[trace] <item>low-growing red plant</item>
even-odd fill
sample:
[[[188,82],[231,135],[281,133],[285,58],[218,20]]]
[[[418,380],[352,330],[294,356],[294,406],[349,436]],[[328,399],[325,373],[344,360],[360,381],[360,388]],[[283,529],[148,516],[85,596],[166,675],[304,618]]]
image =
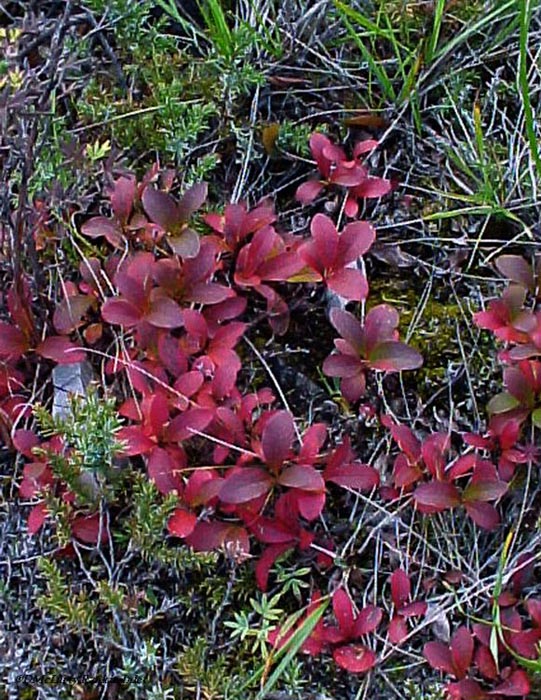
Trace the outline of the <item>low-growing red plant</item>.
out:
[[[368,369],[389,372],[393,372],[418,368],[423,364],[422,356],[414,349],[408,345],[399,341],[398,329],[399,317],[395,309],[388,305],[384,304],[370,309],[363,325],[349,312],[338,309],[332,309],[330,317],[331,322],[342,338],[334,341],[337,352],[326,359],[323,365],[323,371],[328,376],[341,378],[341,392],[348,401],[356,401],[366,394],[366,376]]]
[[[389,180],[369,176],[368,171],[361,162],[361,157],[378,146],[378,142],[370,139],[357,143],[354,148],[353,159],[348,160],[344,149],[336,145],[325,135],[318,133],[313,133],[310,139],[310,149],[315,160],[322,179],[312,179],[302,185],[297,189],[296,196],[298,200],[304,204],[312,202],[321,192],[325,187],[332,186],[346,187],[347,193],[345,210],[346,216],[353,218],[358,215],[358,199],[382,197],[392,190],[392,184]]]

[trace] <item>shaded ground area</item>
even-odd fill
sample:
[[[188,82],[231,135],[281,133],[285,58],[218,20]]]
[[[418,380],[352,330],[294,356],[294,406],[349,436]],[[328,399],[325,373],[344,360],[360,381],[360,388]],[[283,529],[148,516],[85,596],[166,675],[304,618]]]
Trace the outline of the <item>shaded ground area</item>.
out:
[[[286,333],[272,332],[264,297],[250,296],[245,317],[248,329],[236,348],[242,362],[239,383],[247,393],[269,385],[303,430],[318,420],[328,423],[331,442],[349,436],[359,460],[375,467],[388,484],[397,448],[376,418],[385,412],[423,436],[437,429],[450,434],[456,452],[460,433],[487,429],[486,403],[502,388],[501,346],[472,323],[472,316],[504,287],[493,261],[503,253],[535,257],[541,240],[539,118],[541,79],[541,8],[537,2],[452,2],[258,1],[90,0],[84,3],[38,0],[2,3],[0,75],[0,264],[3,321],[8,319],[8,290],[26,278],[41,340],[49,333],[54,312],[87,259],[108,260],[108,242],[84,237],[80,228],[91,216],[109,215],[112,181],[133,172],[140,181],[153,165],[176,170],[175,195],[204,180],[210,193],[193,225],[199,235],[210,232],[200,213],[222,211],[226,202],[245,202],[251,208],[266,196],[274,200],[279,231],[308,237],[311,217],[324,211],[341,227],[346,223],[344,189],[330,188],[304,207],[295,198],[297,187],[316,173],[308,138],[316,130],[350,150],[361,139],[376,139],[380,145],[365,160],[371,174],[394,182],[390,195],[360,201],[359,217],[374,224],[378,239],[363,260],[371,295],[354,309],[362,313],[384,302],[400,312],[400,336],[423,354],[424,366],[416,372],[370,376],[366,407],[341,398],[338,383],[320,370],[336,335],[327,318],[332,299],[322,285],[277,283],[291,313]],[[50,412],[53,402],[52,361],[25,357],[16,366],[22,389],[3,390],[0,421],[2,492],[0,551],[1,581],[0,665],[4,678],[0,698],[197,698],[263,697],[284,700],[291,698],[444,698],[445,677],[426,663],[422,645],[435,638],[445,641],[458,625],[489,616],[503,561],[509,581],[521,554],[537,552],[539,541],[539,481],[536,460],[517,476],[517,489],[506,497],[500,529],[487,534],[455,510],[424,519],[410,504],[381,503],[368,494],[329,488],[326,513],[314,527],[337,544],[331,568],[324,568],[315,549],[291,552],[274,564],[267,593],[257,589],[253,568],[264,547],[256,543],[248,560],[238,551],[195,553],[166,532],[176,498],[160,494],[148,480],[142,455],[116,462],[111,512],[118,526],[108,545],[86,544],[62,529],[63,509],[32,537],[26,524],[33,499],[20,494],[24,460],[13,448],[13,431],[37,426],[31,410],[13,423],[11,397]],[[361,602],[368,591],[393,616],[389,574],[398,567],[415,571],[413,596],[428,600],[432,615],[413,622],[405,644],[391,645],[381,629],[374,639],[379,661],[367,676],[338,669],[329,655],[294,654],[279,672],[267,633],[304,605],[315,588],[328,595],[345,582]],[[110,446],[116,406],[135,393],[129,379],[110,374],[106,362],[131,334],[106,332],[90,361],[100,397],[112,397],[112,406],[97,405],[95,414],[76,414],[75,422]],[[187,445],[188,464],[204,465],[212,458],[209,443],[199,436]],[[539,570],[533,566],[527,596],[539,594]],[[537,675],[532,671],[532,698],[540,696]],[[503,549],[510,532],[513,547]]]

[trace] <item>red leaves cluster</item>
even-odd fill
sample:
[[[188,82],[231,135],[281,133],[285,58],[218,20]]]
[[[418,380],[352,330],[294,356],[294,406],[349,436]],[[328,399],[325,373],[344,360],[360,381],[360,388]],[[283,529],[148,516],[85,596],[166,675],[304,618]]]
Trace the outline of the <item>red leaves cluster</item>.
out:
[[[348,160],[344,149],[336,145],[327,137],[319,133],[313,133],[310,139],[310,148],[322,179],[312,179],[301,185],[297,190],[296,197],[301,203],[306,204],[312,202],[326,187],[336,186],[345,188],[347,193],[345,210],[346,216],[353,218],[358,215],[358,199],[375,198],[382,197],[394,188],[389,180],[369,176],[367,169],[362,163],[362,157],[375,149],[378,145],[377,141],[367,140],[357,143],[353,151],[353,159]]]
[[[530,684],[526,672],[512,664],[498,670],[498,660],[494,659],[490,643],[491,627],[477,622],[473,627],[473,634],[465,627],[458,628],[453,635],[449,645],[437,641],[427,643],[424,648],[424,655],[431,667],[455,678],[456,682],[450,682],[446,686],[449,697],[455,700],[488,700],[492,698],[499,700],[508,697],[524,698],[530,693]],[[486,690],[480,681],[471,677],[475,673],[481,676],[485,682],[496,683],[491,690]],[[504,615],[505,621],[521,625],[520,615]],[[515,634],[520,635],[521,631],[511,628],[504,634],[511,642]],[[534,635],[539,640],[538,629],[534,628]]]
[[[440,512],[462,506],[470,517],[481,527],[488,530],[496,529],[500,521],[498,512],[491,501],[496,501],[506,493],[508,485],[500,476],[497,469],[490,461],[482,459],[472,452],[448,463],[450,447],[449,435],[438,433],[428,436],[422,443],[408,427],[395,424],[389,417],[384,416],[381,421],[389,430],[402,451],[395,459],[393,474],[394,489],[388,495],[398,497],[401,492],[409,493],[413,487],[413,497],[416,507],[420,512],[428,514]]]
[[[355,401],[366,394],[366,378],[367,370],[377,370],[387,372],[393,372],[418,368],[423,364],[422,356],[407,344],[400,342],[397,328],[399,320],[397,311],[388,305],[384,304],[371,308],[362,324],[349,312],[333,308],[330,318],[332,324],[341,337],[334,341],[337,352],[326,359],[323,365],[323,371],[328,376],[341,378],[341,392],[348,401]]]
[[[332,605],[334,616],[334,622],[319,620],[312,633],[303,645],[302,650],[311,655],[318,655],[328,649],[332,650],[332,655],[336,664],[347,671],[358,674],[367,672],[375,666],[377,661],[376,654],[364,641],[368,634],[372,634],[379,626],[382,620],[383,612],[378,606],[368,605],[357,611],[349,594],[344,588],[338,588],[332,595]],[[291,629],[285,634],[281,633],[280,628],[276,628],[269,634],[269,642],[278,647],[284,646],[295,630]],[[307,613],[298,623],[297,628],[306,618],[320,604],[321,596],[317,591],[313,597]]]

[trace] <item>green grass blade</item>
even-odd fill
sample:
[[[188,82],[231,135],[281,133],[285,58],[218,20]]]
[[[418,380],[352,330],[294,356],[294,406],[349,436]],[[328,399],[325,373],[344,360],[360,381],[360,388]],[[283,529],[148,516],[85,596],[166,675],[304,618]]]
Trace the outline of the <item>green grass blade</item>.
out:
[[[348,16],[351,12],[351,8],[347,8],[348,12],[343,8],[347,7],[339,0],[335,0],[335,5],[350,36],[356,45],[382,89],[386,98],[391,101],[396,101],[396,94],[391,81],[385,69],[379,59],[375,59],[365,45],[348,18]]]
[[[446,0],[437,0],[434,9],[434,18],[432,31],[425,55],[425,61],[428,65],[432,62],[439,40],[443,18]]]
[[[530,98],[530,88],[528,78],[528,72],[527,61],[529,30],[532,11],[531,0],[518,0],[520,12],[519,62],[518,79],[518,84],[524,113],[526,133],[532,157],[534,161],[539,177],[541,177],[541,160],[534,122],[533,110]]]
[[[293,634],[286,645],[279,651],[284,652],[280,662],[263,686],[257,696],[257,700],[261,700],[270,693],[300,649],[303,644],[308,638],[315,628],[328,606],[329,600],[320,603],[316,609],[311,612],[299,627]]]

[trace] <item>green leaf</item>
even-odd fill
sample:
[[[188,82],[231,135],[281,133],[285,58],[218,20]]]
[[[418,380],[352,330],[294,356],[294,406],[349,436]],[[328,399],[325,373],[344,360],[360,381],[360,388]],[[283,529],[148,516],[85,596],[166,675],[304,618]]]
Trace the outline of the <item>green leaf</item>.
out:
[[[502,392],[494,396],[489,402],[487,406],[488,412],[492,414],[498,414],[510,411],[520,406],[520,402],[508,392]]]

